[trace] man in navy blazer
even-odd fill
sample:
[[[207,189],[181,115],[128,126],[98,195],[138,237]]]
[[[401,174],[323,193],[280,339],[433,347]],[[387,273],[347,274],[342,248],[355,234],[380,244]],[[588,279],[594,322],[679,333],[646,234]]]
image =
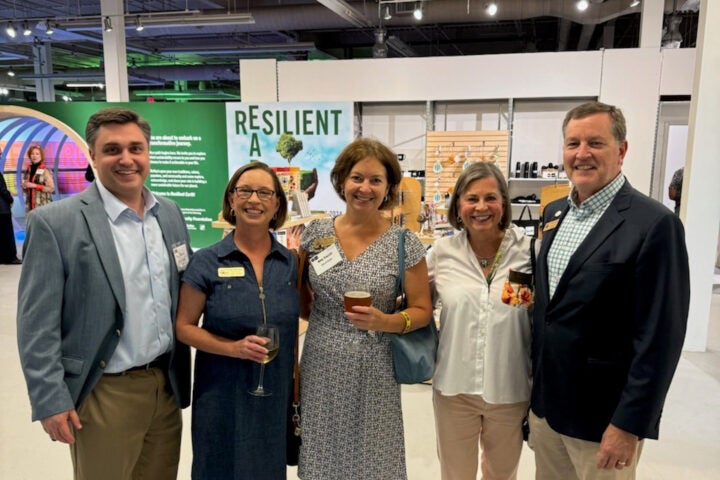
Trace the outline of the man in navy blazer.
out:
[[[189,405],[190,383],[189,347],[175,342],[174,323],[180,279],[190,256],[190,240],[181,211],[175,203],[153,195],[143,184],[149,172],[150,125],[131,110],[115,107],[101,110],[90,117],[85,135],[97,175],[96,181],[78,195],[48,205],[29,213],[18,297],[18,347],[32,407],[32,420],[39,420],[52,440],[70,444],[76,480],[149,478],[157,480],[176,479],[182,426],[180,408]]]
[[[619,108],[594,101],[576,107],[567,114],[563,125],[564,143],[564,165],[573,186],[569,197],[550,203],[543,211],[543,242],[538,256],[532,345],[533,375],[530,426],[538,479],[634,479],[643,438],[656,439],[663,406],[684,342],[689,305],[689,272],[683,225],[668,208],[633,189],[620,170],[628,147],[625,120]]]

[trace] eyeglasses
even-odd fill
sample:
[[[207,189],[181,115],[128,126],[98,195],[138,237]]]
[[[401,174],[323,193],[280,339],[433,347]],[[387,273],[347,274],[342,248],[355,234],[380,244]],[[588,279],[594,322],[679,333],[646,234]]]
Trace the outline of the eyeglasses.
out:
[[[232,190],[239,199],[245,200],[250,198],[253,193],[257,194],[258,198],[263,201],[267,201],[273,198],[276,193],[275,191],[267,189],[252,189],[245,187],[236,187],[232,189]]]

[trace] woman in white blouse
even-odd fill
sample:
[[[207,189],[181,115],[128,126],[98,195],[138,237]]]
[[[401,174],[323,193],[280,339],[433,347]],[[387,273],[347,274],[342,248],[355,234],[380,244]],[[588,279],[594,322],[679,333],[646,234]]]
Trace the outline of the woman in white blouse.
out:
[[[443,480],[477,479],[478,445],[482,448],[481,467],[483,480],[515,479],[523,442],[521,425],[529,404],[531,375],[530,354],[530,327],[533,298],[532,287],[531,238],[525,236],[523,230],[511,224],[511,208],[506,180],[494,164],[476,163],[469,166],[459,177],[453,191],[448,214],[451,224],[461,232],[436,242],[427,258],[434,304],[439,311],[441,330],[436,370],[433,380],[433,396],[439,457]]]

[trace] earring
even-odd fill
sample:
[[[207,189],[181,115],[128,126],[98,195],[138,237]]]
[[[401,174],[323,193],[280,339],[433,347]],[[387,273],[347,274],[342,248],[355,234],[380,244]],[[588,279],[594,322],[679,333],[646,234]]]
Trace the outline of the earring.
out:
[[[277,214],[276,212],[272,218],[272,220],[277,220]]]
[[[460,216],[458,215],[456,218],[457,223],[462,226],[463,222]]]
[[[230,217],[233,218],[236,216],[235,211],[234,213],[234,209],[231,209],[230,212]]]

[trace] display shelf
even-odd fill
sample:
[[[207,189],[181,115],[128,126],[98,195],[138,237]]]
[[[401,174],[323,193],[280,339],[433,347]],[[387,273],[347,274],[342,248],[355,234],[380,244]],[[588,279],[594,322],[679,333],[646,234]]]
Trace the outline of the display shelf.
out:
[[[437,204],[443,201],[446,194],[451,193],[457,179],[466,165],[477,162],[495,162],[502,172],[507,172],[507,164],[509,131],[505,130],[495,131],[428,131],[426,138],[426,156],[425,197],[426,201],[431,201]]]

